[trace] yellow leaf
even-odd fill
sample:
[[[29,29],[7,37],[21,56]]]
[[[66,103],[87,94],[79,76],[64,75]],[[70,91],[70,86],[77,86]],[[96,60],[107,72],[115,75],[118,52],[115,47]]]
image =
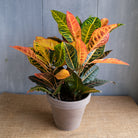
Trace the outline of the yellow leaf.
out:
[[[50,63],[50,59],[49,50],[38,44],[40,43],[36,42],[36,40],[34,40],[33,45],[33,47],[35,51],[40,53],[43,57],[45,61],[46,65],[48,63]]]
[[[45,48],[47,48],[51,50],[54,50],[54,47],[58,44],[60,43],[56,41],[48,38],[48,39],[41,37],[36,37],[36,40],[35,41],[40,45]]]
[[[64,79],[70,76],[70,74],[68,70],[64,69],[62,69],[62,70],[58,72],[55,76],[56,78],[60,80],[63,79]]]

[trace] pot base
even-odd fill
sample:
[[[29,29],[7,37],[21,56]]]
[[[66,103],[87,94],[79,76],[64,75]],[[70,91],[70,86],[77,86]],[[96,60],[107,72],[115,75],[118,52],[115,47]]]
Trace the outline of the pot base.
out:
[[[91,95],[90,93],[87,97],[79,101],[68,102],[62,101],[55,99],[48,95],[47,97],[52,109],[53,116],[55,123],[57,127],[58,128],[62,130],[65,130],[70,131],[78,128],[80,125],[82,118],[83,115],[85,110],[86,105],[88,104],[90,100]]]

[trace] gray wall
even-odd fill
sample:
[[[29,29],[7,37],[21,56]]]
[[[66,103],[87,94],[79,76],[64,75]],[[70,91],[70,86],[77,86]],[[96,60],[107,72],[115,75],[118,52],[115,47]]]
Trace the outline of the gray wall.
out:
[[[110,39],[106,46],[107,49],[113,49],[113,52],[107,57],[113,57],[118,58],[125,61],[131,65],[129,67],[120,65],[113,65],[101,64],[99,65],[101,69],[99,74],[99,78],[116,81],[118,83],[115,85],[110,84],[103,86],[97,88],[103,91],[103,93],[94,95],[131,95],[138,103],[138,88],[137,84],[138,78],[137,72],[138,68],[137,56],[138,50],[138,7],[138,0],[74,0],[72,1],[66,0],[5,0],[0,0],[0,60],[0,92],[4,92],[25,93],[34,84],[28,80],[27,76],[31,75],[36,72],[38,72],[33,66],[29,64],[26,57],[21,53],[9,47],[10,45],[15,46],[13,45],[31,46],[36,36],[42,36],[46,37],[51,36],[56,36],[60,37],[57,28],[57,24],[52,18],[50,10],[54,9],[64,12],[68,10],[77,16],[78,15],[83,21],[90,15],[95,16],[99,16],[100,18],[107,17],[110,24],[115,23],[124,23],[125,25],[113,31],[110,36]]]

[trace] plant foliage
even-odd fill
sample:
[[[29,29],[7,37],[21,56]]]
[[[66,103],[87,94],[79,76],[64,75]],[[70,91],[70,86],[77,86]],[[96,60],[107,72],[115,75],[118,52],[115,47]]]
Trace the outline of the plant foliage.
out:
[[[45,38],[41,36],[37,36],[33,43],[33,47],[11,46],[13,48],[21,52],[27,56],[30,63],[36,67],[41,73],[36,73],[32,76],[29,76],[29,78],[32,82],[36,83],[36,86],[31,88],[28,92],[39,91],[45,92],[52,96],[52,97],[56,98],[60,100],[65,99],[63,100],[68,100],[68,98],[72,100],[79,100],[84,98],[89,93],[101,92],[93,87],[103,85],[110,82],[114,83],[115,82],[104,80],[98,79],[97,76],[99,68],[95,63],[103,63],[118,64],[127,65],[129,64],[118,59],[112,58],[108,58],[104,59],[112,50],[105,51],[106,44],[109,40],[110,32],[123,24],[108,24],[109,22],[107,18],[100,19],[97,17],[91,17],[87,18],[83,23],[77,15],[76,17],[72,14],[68,10],[66,14],[52,9],[51,13],[58,26],[59,33],[62,35],[63,40],[56,37],[51,37]]]

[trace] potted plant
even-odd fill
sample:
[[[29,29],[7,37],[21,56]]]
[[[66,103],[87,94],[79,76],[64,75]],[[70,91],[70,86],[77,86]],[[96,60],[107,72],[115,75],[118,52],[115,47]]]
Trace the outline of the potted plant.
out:
[[[113,58],[108,58],[102,59],[105,57],[112,51],[105,51],[105,45],[108,41],[109,37],[109,33],[114,29],[122,25],[123,24],[114,24],[108,25],[108,19],[104,18],[100,20],[98,17],[89,17],[82,23],[78,16],[77,18],[71,13],[67,11],[67,15],[59,11],[52,10],[52,15],[58,25],[59,32],[62,36],[62,40],[56,37],[50,37],[46,38],[38,36],[33,43],[33,47],[11,46],[15,49],[18,50],[27,55],[30,62],[33,65],[40,71],[40,73],[36,73],[28,78],[37,84],[35,87],[31,88],[28,92],[39,91],[46,92],[49,101],[51,105],[54,119],[56,124],[58,128],[66,130],[72,130],[78,128],[80,124],[82,116],[86,106],[90,100],[90,93],[101,92],[93,87],[98,86],[108,83],[112,81],[103,80],[96,78],[99,69],[96,63],[104,63],[119,64],[128,65],[127,63],[117,59]]]

